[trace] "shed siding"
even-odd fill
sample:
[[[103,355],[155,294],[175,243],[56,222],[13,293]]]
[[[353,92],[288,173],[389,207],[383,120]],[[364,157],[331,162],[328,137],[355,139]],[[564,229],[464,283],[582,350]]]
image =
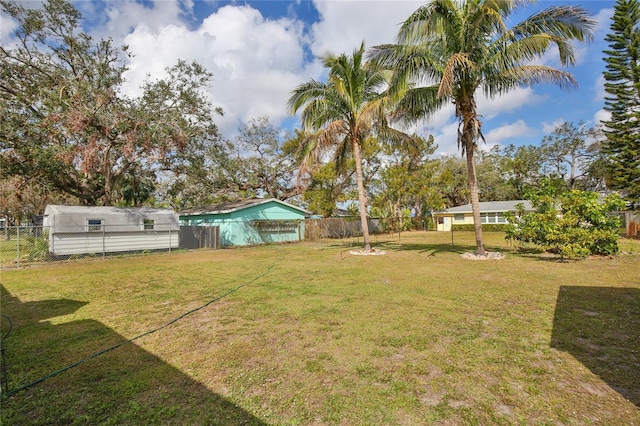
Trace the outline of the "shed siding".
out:
[[[49,235],[49,251],[55,255],[92,254],[150,250],[170,249],[179,247],[179,221],[176,213],[166,209],[105,207],[63,206],[51,205],[46,207],[43,228]],[[89,221],[101,223],[93,231],[89,231]],[[145,229],[145,220],[153,222],[152,229]]]
[[[63,255],[111,253],[150,250],[164,250],[179,247],[179,232],[177,229],[172,232],[142,232],[138,233],[124,232],[94,233],[56,233],[50,235],[49,244],[50,252],[55,255]]]
[[[303,239],[304,233],[304,213],[276,202],[269,202],[240,209],[226,213],[192,215],[180,216],[181,223],[185,225],[220,226],[220,241],[222,246],[236,246],[299,241]],[[274,221],[274,228],[260,230],[254,225],[253,221]],[[296,226],[278,227],[275,221],[288,222],[286,221],[297,222]]]

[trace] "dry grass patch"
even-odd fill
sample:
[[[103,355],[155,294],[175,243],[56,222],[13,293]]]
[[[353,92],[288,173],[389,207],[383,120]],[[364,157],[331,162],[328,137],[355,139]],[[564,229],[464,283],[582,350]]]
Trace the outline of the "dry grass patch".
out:
[[[534,254],[523,255],[510,251],[501,234],[488,234],[488,249],[506,251],[505,260],[477,262],[462,259],[459,254],[473,249],[473,233],[448,234],[421,232],[379,237],[374,243],[388,253],[383,256],[348,256],[348,250],[358,242],[339,241],[111,259],[3,272],[2,312],[12,316],[16,325],[6,345],[11,387],[16,387],[113,344],[160,326],[223,295],[228,295],[170,325],[3,400],[2,420],[8,424],[78,423],[131,424],[489,424],[640,424],[640,279],[640,243],[626,240],[628,255],[564,262]]]

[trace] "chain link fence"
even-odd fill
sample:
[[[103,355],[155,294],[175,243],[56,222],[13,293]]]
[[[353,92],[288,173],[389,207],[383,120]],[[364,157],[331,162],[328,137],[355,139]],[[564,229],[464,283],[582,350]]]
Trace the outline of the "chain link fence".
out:
[[[305,239],[311,241],[319,241],[325,239],[341,239],[362,236],[362,228],[360,218],[353,218],[333,218],[309,219],[305,221]],[[415,230],[427,230],[434,229],[434,225],[432,219],[428,217],[412,217],[410,218],[368,218],[368,225],[369,233],[374,235],[377,234],[392,233]]]
[[[179,248],[180,228],[174,223],[163,226],[154,226],[158,229],[140,229],[140,225],[133,225],[129,226],[119,225],[111,227],[103,224],[92,229],[91,227],[80,227],[73,229],[66,228],[63,232],[56,232],[55,229],[44,226],[6,226],[0,229],[0,269],[13,269],[52,261],[71,260],[92,257],[104,257],[108,255],[131,253],[142,253],[160,251],[170,251]]]

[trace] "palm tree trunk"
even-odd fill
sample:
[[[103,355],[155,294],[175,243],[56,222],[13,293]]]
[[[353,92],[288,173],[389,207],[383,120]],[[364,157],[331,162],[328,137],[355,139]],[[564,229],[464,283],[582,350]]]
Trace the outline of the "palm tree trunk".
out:
[[[474,145],[466,147],[466,155],[468,174],[468,187],[470,194],[474,225],[477,249],[477,254],[481,256],[485,256],[485,252],[483,244],[482,227],[480,213],[478,189],[477,177],[475,168],[474,149]]]
[[[477,117],[475,99],[471,96],[467,97],[463,97],[457,105],[459,113],[462,117],[463,123],[462,138],[461,142],[464,148],[467,162],[468,180],[468,187],[470,195],[472,208],[477,250],[477,255],[484,256],[485,252],[483,244],[482,227],[480,215],[478,188],[477,178],[475,164],[475,156],[476,142],[481,136],[480,128],[481,124]]]
[[[359,200],[359,206],[361,223],[364,243],[363,251],[371,251],[367,218],[367,204],[363,180],[362,161],[361,146],[358,140],[352,140],[352,146],[356,170],[356,178]]]

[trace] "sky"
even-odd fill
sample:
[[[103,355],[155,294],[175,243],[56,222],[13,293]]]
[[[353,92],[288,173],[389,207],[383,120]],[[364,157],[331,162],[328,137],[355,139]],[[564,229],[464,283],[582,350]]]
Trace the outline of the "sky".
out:
[[[312,79],[323,81],[327,73],[317,58],[328,52],[349,54],[364,41],[366,47],[393,42],[400,24],[424,2],[412,0],[309,0],[285,1],[264,0],[250,1],[184,0],[74,0],[74,4],[85,17],[85,29],[96,39],[111,37],[116,43],[128,45],[132,56],[126,76],[125,92],[137,95],[145,77],[164,78],[166,69],[180,59],[202,63],[215,77],[209,93],[214,106],[223,108],[225,116],[215,118],[222,133],[228,139],[233,140],[241,124],[266,115],[274,125],[287,129],[299,127],[298,118],[287,111],[287,100],[296,86]],[[576,66],[565,69],[575,75],[579,88],[567,91],[548,84],[522,87],[492,100],[478,96],[478,111],[481,116],[486,143],[481,148],[489,149],[496,145],[539,145],[543,137],[563,122],[584,122],[591,127],[609,116],[604,110],[603,50],[607,48],[604,37],[609,31],[615,2],[611,0],[554,1],[544,0],[515,14],[513,24],[544,8],[554,5],[579,5],[591,12],[599,27],[591,43],[576,45]],[[439,111],[413,129],[423,136],[433,135],[438,146],[437,155],[455,155],[459,153],[456,143],[458,126],[452,105]],[[13,23],[0,15],[0,39],[4,45],[10,43]],[[539,63],[561,69],[557,54],[550,52]]]

